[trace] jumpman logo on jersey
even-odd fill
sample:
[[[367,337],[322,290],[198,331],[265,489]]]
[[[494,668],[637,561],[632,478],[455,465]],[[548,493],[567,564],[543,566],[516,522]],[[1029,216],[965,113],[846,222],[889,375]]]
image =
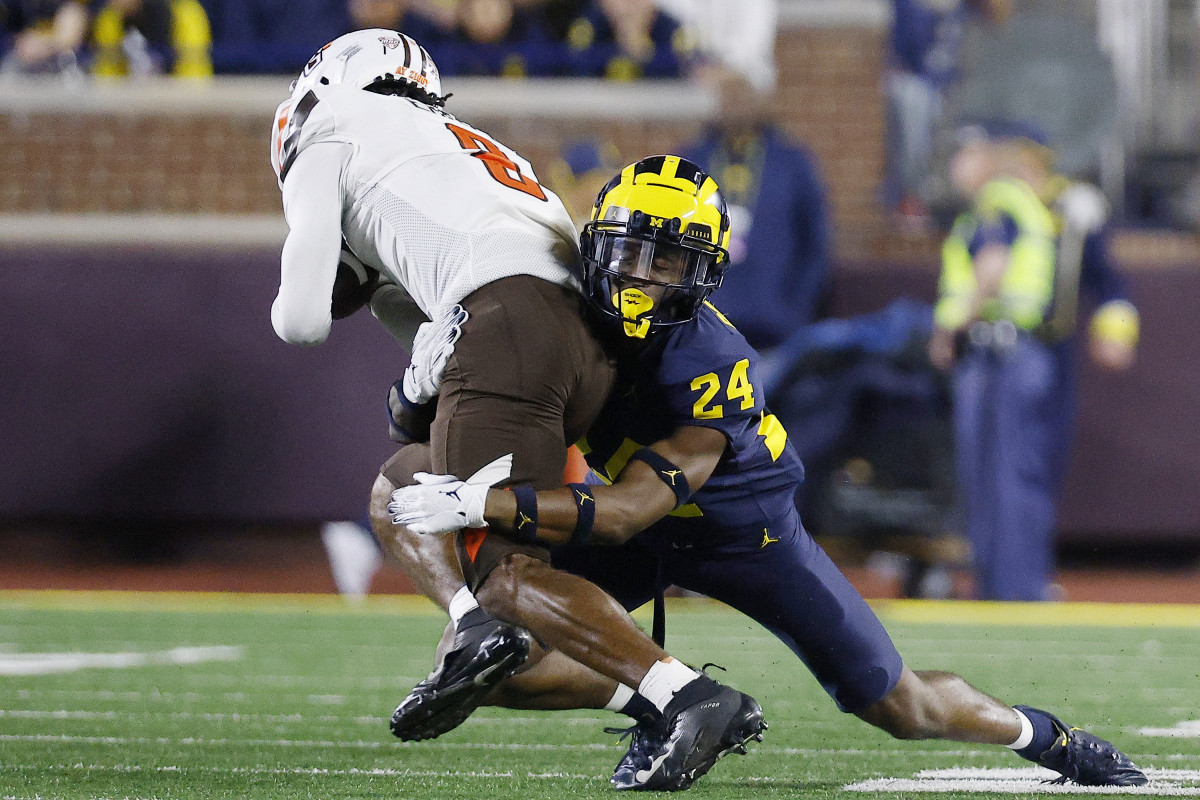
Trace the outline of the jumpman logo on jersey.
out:
[[[670,485],[675,487],[675,480],[676,476],[680,474],[682,470],[675,469],[677,470],[662,470],[660,471],[663,476],[670,479]]]
[[[578,503],[581,505],[588,501],[592,501],[594,504],[594,498],[590,495],[582,491],[577,489],[576,492],[578,496]]]
[[[533,522],[533,519],[522,512],[519,512],[520,516],[520,521],[516,526],[519,531],[522,528],[528,523]]]
[[[781,540],[778,538],[771,538],[769,535],[768,529],[764,527],[764,534],[763,539],[760,545],[760,549],[765,548],[769,544],[778,542]]]

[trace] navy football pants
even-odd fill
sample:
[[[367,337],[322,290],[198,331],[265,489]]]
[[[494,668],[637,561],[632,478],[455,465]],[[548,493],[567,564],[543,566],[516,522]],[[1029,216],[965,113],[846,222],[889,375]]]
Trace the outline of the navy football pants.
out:
[[[673,585],[712,597],[753,618],[783,641],[805,664],[843,711],[860,712],[885,696],[898,681],[904,664],[885,629],[868,605],[801,525],[798,513],[785,525],[771,526],[772,531],[791,529],[764,546],[761,533],[747,531],[745,536],[709,546],[687,546],[696,542],[695,532],[686,535],[687,521],[667,518],[622,547],[565,548],[554,551],[553,566],[583,576],[606,590],[630,611],[651,600],[660,589]]]

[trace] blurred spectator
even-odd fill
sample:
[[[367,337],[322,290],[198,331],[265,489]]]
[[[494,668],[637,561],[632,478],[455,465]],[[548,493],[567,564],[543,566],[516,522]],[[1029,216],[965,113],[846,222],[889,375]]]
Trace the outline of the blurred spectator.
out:
[[[437,61],[444,75],[491,75],[518,78],[533,75],[553,74],[561,70],[564,48],[552,41],[538,9],[523,7],[512,0],[459,0],[453,33],[448,41],[437,47]]]
[[[1066,188],[1049,174],[1049,150],[1044,136],[1034,126],[995,122],[966,130],[951,164],[951,178],[957,190],[972,201],[971,209],[959,217],[943,248],[943,267],[929,354],[936,367],[953,371],[956,457],[976,575],[977,591],[982,600],[1053,600],[1055,511],[1066,467],[1074,393],[1071,350],[1079,287],[1095,289],[1102,304],[1092,320],[1093,354],[1103,366],[1122,369],[1131,365],[1138,328],[1137,312],[1125,299],[1105,252],[1103,206],[1087,187]],[[1046,203],[1055,202],[1057,215]]]
[[[199,78],[212,76],[213,70],[210,56],[211,34],[207,14],[197,0],[108,0],[98,11],[93,22],[92,35],[94,49],[92,71],[95,75],[107,77],[169,73],[177,77]]]
[[[897,211],[903,224],[920,229],[928,226],[926,182],[931,172],[935,135],[943,116],[946,93],[958,76],[960,53],[966,25],[971,19],[998,26],[1003,24],[1012,13],[1013,0],[893,0],[893,23],[885,84],[888,120],[887,176],[884,188],[885,204]]]
[[[718,65],[743,75],[759,93],[768,93],[774,90],[776,79],[774,51],[778,19],[778,0],[741,0],[737,3],[726,0],[656,0],[656,5],[679,21],[690,34],[695,50],[695,64],[699,79],[706,83],[718,77],[706,75],[712,65]]]
[[[829,274],[829,217],[825,191],[812,156],[771,123],[768,96],[756,91],[744,76],[720,67],[718,115],[696,141],[682,147],[679,154],[698,163],[718,181],[729,205],[734,235],[730,242],[730,269],[738,274],[737,280],[728,281],[714,293],[713,300],[769,363],[769,352],[799,328],[813,321],[820,312]]]
[[[0,23],[10,35],[4,46],[5,55],[0,63],[0,73],[37,74],[78,74],[80,55],[87,36],[89,17],[87,5],[77,0],[0,0]]]
[[[578,230],[590,219],[591,211],[600,191],[615,174],[624,166],[615,144],[607,141],[583,140],[568,144],[549,167],[549,186],[562,200]]]
[[[398,31],[410,36],[428,49],[446,38],[455,20],[454,8],[415,0],[349,0],[348,9],[350,20],[349,30],[372,28],[383,28]],[[443,63],[439,56],[437,64]]]
[[[251,73],[297,72],[320,47],[353,27],[345,3],[325,0],[204,0],[211,21],[214,40],[212,58],[216,72]]]
[[[653,0],[597,0],[571,24],[568,33],[570,70],[576,75],[605,77],[612,80],[634,80],[642,78],[669,78],[681,75],[692,54],[692,44],[688,34],[673,17],[656,9]]]

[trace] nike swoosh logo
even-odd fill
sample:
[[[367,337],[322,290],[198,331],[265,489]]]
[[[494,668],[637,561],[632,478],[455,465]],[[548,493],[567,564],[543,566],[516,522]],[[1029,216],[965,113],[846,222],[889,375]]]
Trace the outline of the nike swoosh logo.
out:
[[[645,784],[651,778],[668,756],[670,753],[665,753],[652,760],[649,770],[638,770],[635,774],[635,781],[640,784]]]
[[[505,662],[501,661],[499,663],[489,666],[477,674],[472,680],[473,683],[478,686],[484,686],[490,675],[503,666]]]

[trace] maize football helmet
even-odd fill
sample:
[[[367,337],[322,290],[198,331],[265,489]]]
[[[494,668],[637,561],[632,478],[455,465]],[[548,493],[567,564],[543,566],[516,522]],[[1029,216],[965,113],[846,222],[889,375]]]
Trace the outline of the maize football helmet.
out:
[[[730,232],[730,220],[725,201],[715,181],[695,164],[673,155],[652,156],[627,166],[599,192],[590,220],[580,236],[588,298],[606,316],[620,320],[625,336],[642,340],[652,331],[686,322],[696,316],[704,300],[720,285],[729,260],[727,248]]]
[[[308,62],[297,79],[291,85],[292,98],[297,101],[315,86],[343,84],[386,94],[399,94],[436,106],[443,105],[439,72],[428,52],[411,37],[396,31],[376,28],[356,31],[343,35],[321,48]]]

